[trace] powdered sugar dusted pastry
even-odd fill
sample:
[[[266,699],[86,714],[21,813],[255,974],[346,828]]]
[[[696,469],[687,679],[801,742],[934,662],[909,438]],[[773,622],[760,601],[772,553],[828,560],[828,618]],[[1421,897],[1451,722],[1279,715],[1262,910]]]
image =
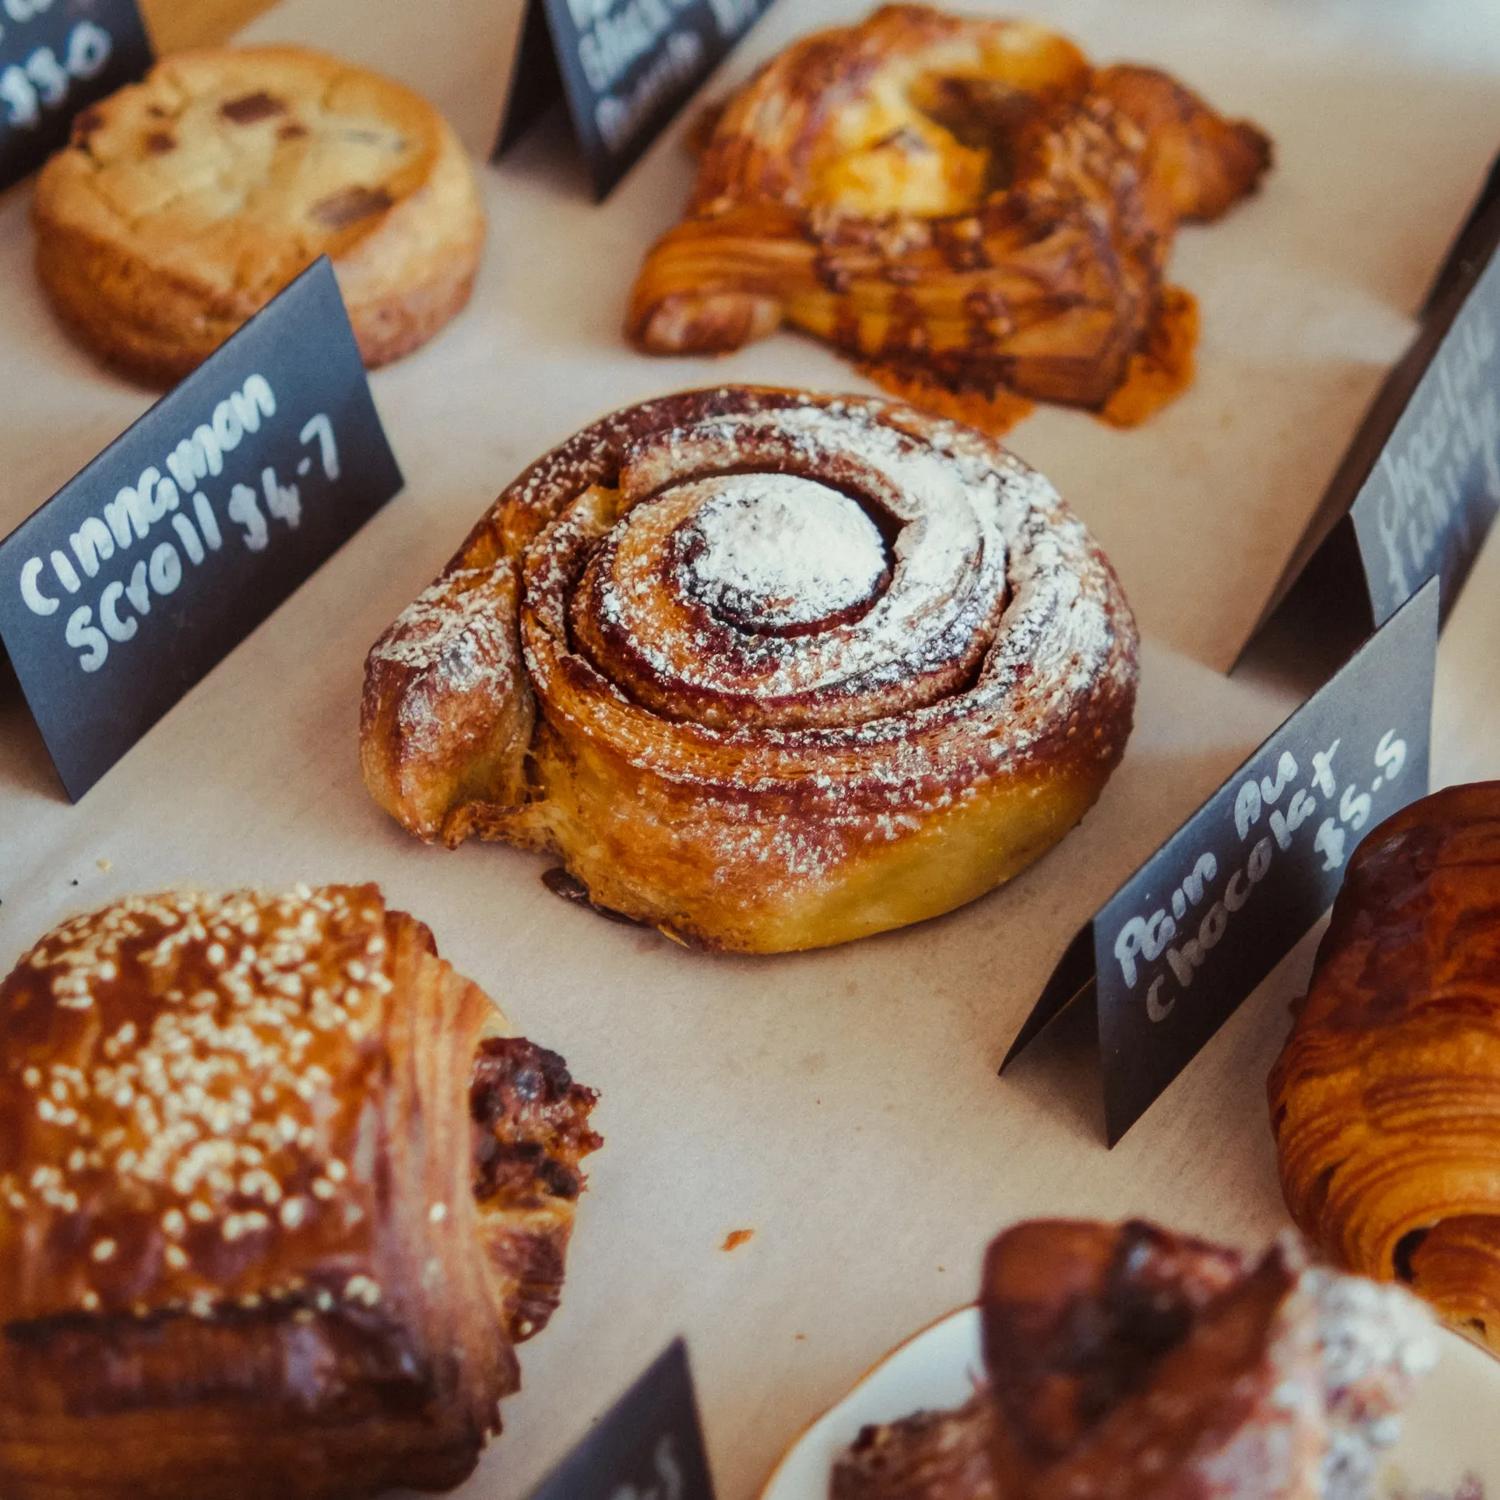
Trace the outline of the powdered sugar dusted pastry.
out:
[[[1036,1221],[1008,1230],[989,1249],[980,1295],[985,1376],[972,1402],[952,1413],[926,1413],[864,1431],[834,1467],[832,1500],[1209,1500],[1363,1500],[1373,1494],[1379,1453],[1393,1442],[1416,1379],[1437,1361],[1432,1329],[1418,1303],[1403,1291],[1310,1267],[1294,1240],[1280,1241],[1258,1261],[1147,1225]]]
[[[557,852],[596,904],[706,945],[769,952],[836,943],[948,911],[1005,881],[1064,835],[1097,797],[1129,736],[1136,681],[1134,622],[1110,566],[1049,484],[987,437],[890,402],[730,386],[657,399],[601,420],[538,462],[505,491],[434,585],[387,630],[368,656],[362,719],[364,777],[376,799],[415,835],[454,845],[472,834]]]
[[[964,18],[921,5],[885,5],[857,24],[823,30],[794,42],[733,95],[704,139],[698,178],[684,220],[651,248],[632,294],[626,327],[638,347],[659,354],[730,350],[792,324],[861,359],[874,377],[927,406],[998,427],[1018,414],[1016,395],[1101,408],[1116,423],[1139,421],[1189,379],[1197,316],[1190,295],[1164,282],[1168,254],[1181,221],[1217,218],[1254,188],[1270,162],[1270,143],[1253,125],[1225,120],[1168,75],[1139,66],[1094,67],[1070,41],[1026,20]]]
[[[60,926],[24,955],[0,988],[0,1494],[7,1500],[258,1500],[270,1494],[325,1500],[370,1496],[393,1487],[450,1488],[470,1472],[520,1374],[514,1346],[541,1330],[557,1303],[584,1155],[600,1144],[587,1125],[595,1096],[572,1082],[560,1058],[514,1035],[484,993],[441,960],[424,925],[387,907],[373,885],[267,894],[133,898]]]
[[[451,128],[425,100],[400,85],[320,54],[289,46],[179,53],[75,119],[72,141],[40,173],[34,202],[38,272],[57,310],[83,341],[116,366],[155,383],[179,380],[321,254],[331,258],[361,351],[371,367],[396,358],[426,341],[467,303],[485,230],[471,167]]]

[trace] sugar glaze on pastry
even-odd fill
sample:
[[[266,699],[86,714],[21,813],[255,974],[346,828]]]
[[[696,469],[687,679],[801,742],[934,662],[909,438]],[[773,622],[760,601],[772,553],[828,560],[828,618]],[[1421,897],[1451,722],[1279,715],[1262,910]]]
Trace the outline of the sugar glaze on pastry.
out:
[[[396,1487],[449,1488],[467,1476],[498,1423],[497,1402],[520,1384],[515,1346],[542,1329],[557,1304],[584,1156],[600,1143],[587,1124],[595,1096],[572,1081],[561,1058],[513,1034],[485,994],[439,958],[427,928],[385,905],[375,886],[335,886],[277,894],[167,895],[128,899],[61,925],[23,956],[0,988],[0,1493],[8,1500],[355,1499]]]
[[[1143,66],[1094,67],[1070,41],[1024,20],[967,19],[920,5],[886,5],[859,23],[814,33],[792,44],[733,95],[703,139],[699,173],[684,220],[651,248],[631,295],[627,333],[643,351],[666,354],[731,350],[791,323],[860,359],[875,377],[914,401],[998,429],[1019,410],[1013,394],[1098,408],[1117,423],[1138,421],[1180,389],[1190,375],[1197,314],[1190,295],[1165,283],[1166,259],[1180,222],[1215,219],[1255,188],[1270,162],[1270,142],[1254,126],[1224,120],[1173,78]]]
[[[1000,884],[1058,840],[1092,803],[1125,748],[1136,683],[1134,624],[1112,569],[1049,484],[989,438],[888,401],[728,386],[664,398],[608,416],[538,462],[504,492],[439,579],[386,632],[367,659],[361,756],[372,795],[414,834],[451,845],[475,834],[557,852],[597,904],[708,946],[768,952],[836,943],[946,911]]]

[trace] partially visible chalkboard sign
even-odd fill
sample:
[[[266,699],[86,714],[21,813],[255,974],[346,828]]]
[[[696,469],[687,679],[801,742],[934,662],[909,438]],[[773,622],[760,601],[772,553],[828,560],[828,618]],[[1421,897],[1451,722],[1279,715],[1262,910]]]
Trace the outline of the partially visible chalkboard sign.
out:
[[[0,544],[0,636],[68,794],[76,800],[177,701],[402,487],[401,475],[372,402],[363,365],[327,258],[314,265]]]
[[[31,172],[67,140],[72,119],[76,112],[142,75],[152,65],[152,52],[135,0],[0,0],[0,187],[7,186]]]
[[[673,1343],[531,1496],[531,1500],[715,1500],[685,1346],[680,1339]]]
[[[1255,636],[1294,592],[1317,594],[1312,607],[1366,631],[1382,624],[1432,576],[1441,579],[1440,616],[1447,619],[1500,506],[1500,195],[1497,166],[1431,287],[1421,329],[1413,345],[1384,383],[1258,623]]]
[[[1438,610],[1437,581],[1429,580],[1304,706],[1291,716],[1114,895],[1070,943],[1001,1071],[1065,1008],[1090,995],[1095,1006],[1108,1142],[1114,1145],[1330,905],[1360,834],[1426,792]]]
[[[495,157],[503,155],[560,94],[564,97],[576,139],[587,160],[597,197],[602,198],[613,188],[706,77],[771,4],[773,0],[529,0]]]

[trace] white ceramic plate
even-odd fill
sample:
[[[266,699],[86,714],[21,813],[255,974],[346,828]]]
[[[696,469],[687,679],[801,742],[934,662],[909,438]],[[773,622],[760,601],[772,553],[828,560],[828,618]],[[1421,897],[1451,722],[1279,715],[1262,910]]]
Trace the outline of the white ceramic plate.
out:
[[[762,1492],[761,1500],[827,1500],[832,1463],[865,1424],[892,1421],[921,1409],[946,1409],[962,1405],[972,1391],[975,1374],[981,1369],[978,1310],[971,1305],[947,1316],[896,1348],[861,1380],[846,1397],[804,1432],[778,1465]],[[1391,1452],[1383,1476],[1385,1494],[1417,1500],[1451,1500],[1467,1479],[1477,1479],[1492,1500],[1500,1500],[1500,1365],[1456,1336],[1443,1332],[1440,1366],[1424,1382],[1406,1415],[1402,1440]]]

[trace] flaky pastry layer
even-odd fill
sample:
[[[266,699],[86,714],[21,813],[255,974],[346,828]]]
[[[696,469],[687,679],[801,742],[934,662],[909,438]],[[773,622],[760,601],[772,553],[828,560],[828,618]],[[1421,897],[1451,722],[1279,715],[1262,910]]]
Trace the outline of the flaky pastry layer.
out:
[[[597,905],[706,945],[743,951],[782,951],[837,943],[948,911],[1003,882],[1062,837],[1092,803],[1124,750],[1136,685],[1135,624],[1107,561],[1049,484],[990,439],[891,402],[729,386],[664,398],[604,418],[537,463],[504,492],[435,584],[394,623],[369,654],[362,713],[361,758],[371,794],[413,834],[452,845],[474,834],[556,852]]]
[[[542,1327],[556,1303],[584,1155],[599,1143],[586,1124],[594,1095],[572,1083],[559,1058],[515,1036],[482,992],[440,959],[423,924],[387,908],[374,885],[283,893],[135,897],[58,927],[23,957],[0,988],[0,1494],[11,1500],[358,1499],[398,1486],[445,1489],[466,1477],[499,1422],[497,1402],[520,1384],[515,1345]]]
[[[1283,1188],[1295,1221],[1336,1261],[1371,1277],[1403,1280],[1433,1304],[1448,1323],[1493,1353],[1500,1354],[1500,782],[1452,787],[1414,803],[1369,834],[1353,856],[1289,1038],[1269,1080],[1269,1093]]]
[[[1169,76],[1141,66],[1094,68],[1071,42],[1027,21],[963,19],[920,5],[886,5],[859,24],[819,32],[794,43],[739,89],[704,136],[698,180],[684,220],[650,250],[632,293],[626,331],[640,349],[661,354],[732,350],[788,322],[873,365],[893,387],[994,397],[1001,388],[1045,400],[1100,408],[1135,370],[1143,389],[1111,415],[1122,423],[1139,419],[1187,379],[1191,348],[1175,347],[1171,380],[1150,369],[1162,346],[1192,344],[1191,299],[1162,280],[1171,242],[1181,221],[1215,219],[1254,188],[1270,162],[1269,141],[1251,125],[1226,121]]]

